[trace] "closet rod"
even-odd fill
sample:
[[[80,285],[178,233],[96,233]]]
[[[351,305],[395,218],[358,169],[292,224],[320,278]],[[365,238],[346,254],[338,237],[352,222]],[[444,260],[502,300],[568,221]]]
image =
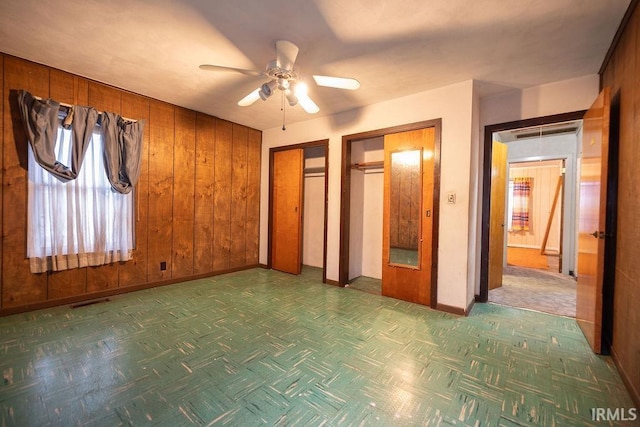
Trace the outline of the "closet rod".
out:
[[[59,105],[59,106],[64,108],[68,110],[73,108],[74,106],[73,105],[61,102],[56,101]],[[139,120],[123,117],[121,116],[122,119],[126,121],[134,123],[138,121]],[[41,100],[45,100],[41,97],[37,96],[33,96],[34,99]],[[98,114],[101,115],[104,113],[98,110]]]
[[[357,169],[363,171],[367,169],[377,169],[384,168],[384,161],[375,161],[373,162],[355,163],[351,165],[352,170],[353,169]]]
[[[309,168],[305,168],[303,171],[305,174],[310,173],[324,173],[325,171],[325,167],[307,167]]]

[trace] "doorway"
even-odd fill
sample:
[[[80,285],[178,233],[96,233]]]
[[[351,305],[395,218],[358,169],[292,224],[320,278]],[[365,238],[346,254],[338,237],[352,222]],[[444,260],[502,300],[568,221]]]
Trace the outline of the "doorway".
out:
[[[298,275],[302,268],[321,269],[323,283],[327,282],[326,276],[327,204],[328,172],[328,140],[321,140],[270,149],[269,210],[268,258],[267,267]]]
[[[582,118],[584,111],[569,113],[485,127],[485,166],[493,157],[491,152],[496,140],[506,147],[507,178],[504,183],[504,211],[500,229],[502,239],[501,256],[496,260],[496,255],[482,257],[480,294],[477,298],[483,302],[496,302],[501,304],[547,312],[553,314],[575,317],[576,282],[575,274],[577,258],[576,251],[576,194],[579,145],[582,134]],[[496,208],[496,198],[485,197],[483,201],[483,254],[495,237],[485,225],[489,223],[490,212]],[[487,281],[488,275],[497,268],[498,263],[501,284],[490,290]],[[491,169],[485,167],[484,194],[488,194],[488,186],[494,191],[490,176]]]

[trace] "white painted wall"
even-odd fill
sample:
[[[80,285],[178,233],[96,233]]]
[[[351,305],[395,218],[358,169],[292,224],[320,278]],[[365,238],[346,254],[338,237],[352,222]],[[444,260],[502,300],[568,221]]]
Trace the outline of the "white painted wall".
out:
[[[329,280],[338,280],[339,253],[340,175],[342,136],[405,124],[440,118],[442,119],[441,170],[441,188],[457,192],[457,204],[449,205],[441,198],[439,239],[438,302],[453,307],[465,308],[474,295],[468,295],[467,286],[469,235],[470,152],[472,125],[472,100],[473,80],[464,82],[425,92],[419,93],[332,116],[323,117],[289,125],[285,132],[278,126],[263,131],[263,159],[269,159],[269,148],[324,139],[329,139],[329,167],[327,261],[326,275]],[[260,263],[267,263],[268,184],[269,162],[262,162]]]
[[[322,173],[305,173],[304,180],[304,197],[303,220],[303,264],[309,266],[318,267],[322,268],[323,264],[324,219],[324,193],[325,175],[323,171]],[[305,169],[310,168],[325,167],[325,156],[305,157]]]
[[[471,149],[469,185],[470,191],[469,214],[469,226],[470,244],[468,249],[469,267],[467,274],[467,303],[470,303],[474,298],[476,293],[475,288],[479,289],[480,284],[482,245],[481,247],[482,205],[482,164],[483,156],[482,135],[479,124],[480,118],[480,96],[477,89],[477,84],[474,84],[473,91]],[[442,195],[446,199],[446,193]]]
[[[599,93],[599,78],[598,74],[593,74],[525,89],[509,91],[501,94],[481,98],[480,102],[481,134],[484,135],[484,126],[519,120],[588,109]]]
[[[598,74],[593,74],[530,88],[512,90],[496,95],[480,97],[480,146],[484,144],[484,130],[485,126],[532,118],[583,110],[588,109],[596,98],[599,92],[599,78]],[[483,159],[481,155],[479,161],[480,165],[475,180],[480,192],[482,188],[482,181]],[[475,278],[475,293],[479,295],[480,281],[480,269],[477,267]],[[481,217],[481,208],[482,196],[478,201],[480,208],[479,213]],[[480,242],[480,235],[475,235],[475,241]],[[481,227],[477,227],[476,233],[481,233]]]
[[[579,110],[587,109],[598,94],[599,80],[597,74],[583,77],[478,99],[472,80],[376,104],[360,109],[289,125],[285,132],[278,126],[263,131],[263,159],[268,159],[269,148],[324,139],[329,139],[329,167],[327,259],[326,275],[329,280],[338,280],[339,253],[340,175],[342,136],[437,118],[442,118],[440,219],[438,258],[438,303],[463,309],[472,301],[475,293],[479,293],[480,276],[479,257],[482,175],[482,151],[475,152],[481,145],[485,125]],[[263,162],[261,172],[261,194],[260,263],[266,263],[267,253],[268,192],[269,162]],[[445,194],[450,191],[457,193],[457,204],[447,204]]]

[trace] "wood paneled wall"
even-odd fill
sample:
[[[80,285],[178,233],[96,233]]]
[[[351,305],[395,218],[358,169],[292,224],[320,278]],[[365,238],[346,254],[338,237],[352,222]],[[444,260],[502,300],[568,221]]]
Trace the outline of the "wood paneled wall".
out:
[[[2,185],[0,189],[2,228],[0,291],[0,315],[51,305],[80,301],[152,286],[258,265],[261,132],[200,113],[110,87],[64,72],[0,53],[0,76],[2,96],[0,131],[2,139]],[[136,239],[133,261],[45,274],[31,274],[26,256],[27,194],[27,142],[17,107],[17,89],[24,89],[37,96],[71,104],[91,105],[101,111],[111,111],[132,119],[145,120],[144,144],[141,176],[135,190]],[[166,263],[166,271],[159,268],[162,262]]]
[[[618,183],[618,204],[614,302],[614,309],[612,354],[622,376],[629,387],[636,404],[640,407],[640,341],[637,334],[640,329],[640,275],[638,275],[637,264],[640,257],[640,181],[637,170],[640,158],[640,7],[636,6],[622,33],[621,37],[601,76],[602,87],[610,87],[613,98],[619,97],[620,113]]]

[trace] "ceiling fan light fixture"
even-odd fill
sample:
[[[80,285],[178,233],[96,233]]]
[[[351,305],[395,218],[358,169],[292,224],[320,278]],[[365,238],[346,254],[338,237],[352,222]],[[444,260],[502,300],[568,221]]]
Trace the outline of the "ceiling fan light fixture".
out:
[[[314,75],[312,76],[315,81],[317,85],[322,86],[335,88],[342,89],[352,90],[356,90],[361,86],[358,80],[352,78],[334,77],[328,76]]]
[[[258,94],[260,98],[264,101],[266,101],[273,93],[278,83],[274,80],[271,81],[263,84],[259,90]]]
[[[313,114],[319,112],[319,106],[309,97],[307,85],[298,79],[298,73],[293,67],[299,52],[298,48],[294,43],[284,40],[280,40],[275,42],[276,58],[268,63],[264,72],[239,68],[217,65],[201,64],[199,69],[215,71],[230,71],[268,79],[269,81],[264,83],[238,102],[239,106],[250,106],[259,99],[265,101],[273,95],[276,90],[281,90],[281,110],[283,114],[283,130],[285,130],[285,97],[291,107],[298,105],[308,113]],[[361,86],[357,79],[350,78],[313,75],[316,85],[351,90],[356,90]]]
[[[287,99],[290,106],[292,107],[298,104],[298,99],[294,92],[294,91],[291,90],[289,89],[285,91],[285,96]]]
[[[305,95],[308,93],[308,87],[306,83],[302,82],[297,82],[294,87],[294,91],[296,96]]]
[[[285,90],[289,89],[290,84],[288,80],[284,78],[279,78],[277,81],[278,89],[285,91]]]

